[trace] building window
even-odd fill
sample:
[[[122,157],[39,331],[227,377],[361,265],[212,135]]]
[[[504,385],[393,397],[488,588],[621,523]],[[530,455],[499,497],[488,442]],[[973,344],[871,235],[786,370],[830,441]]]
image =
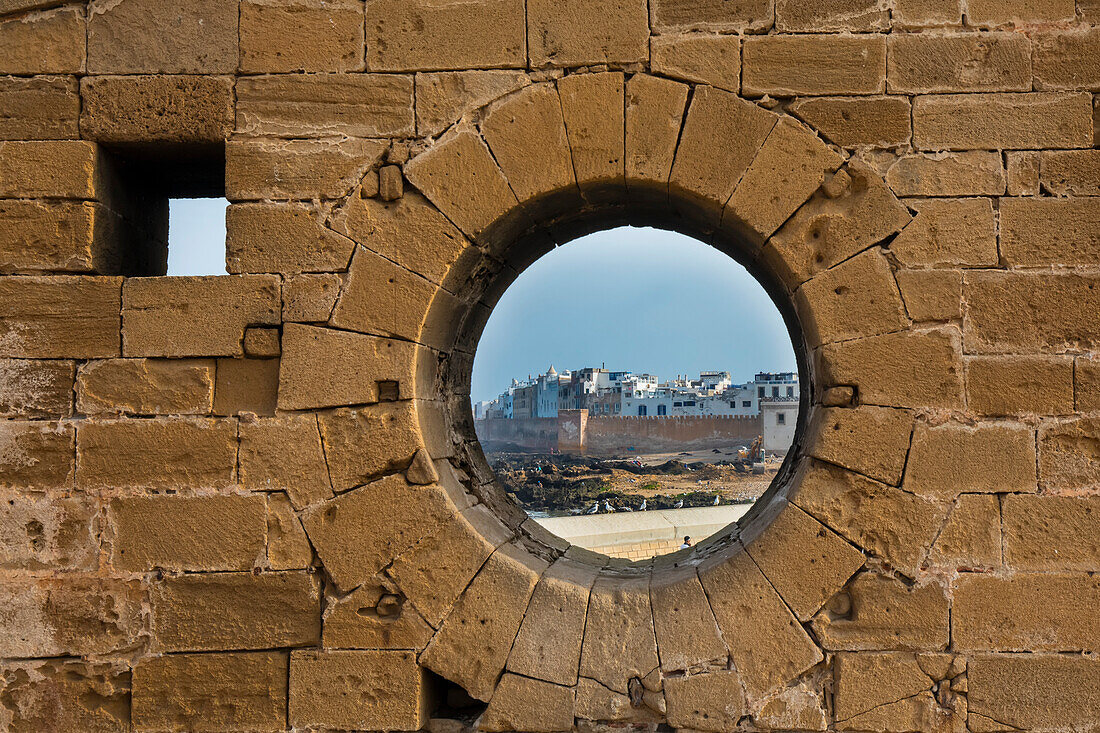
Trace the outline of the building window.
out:
[[[684,403],[680,402],[674,402],[673,405],[673,407],[682,407]]]
[[[751,408],[752,404],[753,403],[749,400],[746,400],[742,401],[742,407],[745,408]]]
[[[779,392],[779,387],[773,387],[772,390],[772,395],[774,398],[778,398],[780,393]]]
[[[758,387],[758,396],[759,398],[763,398],[766,396],[766,392],[764,387]]]
[[[640,405],[638,408],[638,416],[647,416],[647,407],[644,405]]]
[[[785,425],[785,417],[786,417],[785,413],[780,412],[776,414],[776,421],[777,425]]]
[[[667,415],[667,406],[663,404],[659,404],[657,407],[657,412],[658,416],[663,416]]]
[[[787,397],[793,397],[794,395],[793,387],[788,385],[787,390]]]

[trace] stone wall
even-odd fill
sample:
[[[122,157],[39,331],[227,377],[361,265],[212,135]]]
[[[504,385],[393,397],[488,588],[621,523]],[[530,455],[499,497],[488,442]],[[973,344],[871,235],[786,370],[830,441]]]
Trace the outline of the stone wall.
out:
[[[561,731],[599,721],[692,729],[887,731],[1090,730],[1100,718],[1098,437],[1100,433],[1100,191],[1095,104],[1100,85],[1100,8],[1094,0],[293,0],[0,0],[0,494],[0,726],[13,730],[408,730],[428,725],[433,679],[444,678],[486,704],[481,730]],[[580,233],[624,222],[660,225],[701,237],[746,263],[772,294],[796,336],[808,423],[772,491],[742,521],[688,552],[654,564],[611,562],[541,532],[499,492],[474,437],[467,390],[473,350],[488,313],[508,283],[540,254]],[[229,199],[226,278],[164,278],[166,198],[224,192]]]

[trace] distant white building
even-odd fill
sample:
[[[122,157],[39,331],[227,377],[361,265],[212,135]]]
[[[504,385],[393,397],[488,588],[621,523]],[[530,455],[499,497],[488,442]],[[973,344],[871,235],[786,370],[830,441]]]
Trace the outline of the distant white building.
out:
[[[728,372],[703,372],[698,380],[680,377],[645,391],[630,392],[624,387],[622,397],[622,414],[630,416],[694,416],[709,415],[732,416],[753,416],[760,414],[761,399],[797,399],[799,395],[798,375],[793,372],[774,373],[764,372],[756,374],[753,381],[745,384],[733,384]]]
[[[760,403],[763,428],[763,447],[766,452],[773,453],[785,454],[793,442],[799,414],[799,402],[797,397],[793,398],[765,399]]]

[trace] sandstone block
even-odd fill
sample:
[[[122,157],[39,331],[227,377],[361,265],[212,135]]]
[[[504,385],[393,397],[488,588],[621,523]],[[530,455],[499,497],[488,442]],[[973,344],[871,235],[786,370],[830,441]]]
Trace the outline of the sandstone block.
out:
[[[311,504],[332,497],[332,491],[316,418],[311,415],[294,415],[242,423],[239,428],[240,436],[239,460],[241,485],[253,491],[285,491],[295,508],[301,509]]]
[[[961,407],[963,402],[961,343],[957,330],[948,327],[927,331],[887,334],[826,345],[820,355],[823,376],[827,385],[856,385],[863,404],[910,408],[926,406]]]
[[[342,278],[339,274],[327,273],[293,275],[285,278],[283,282],[283,298],[282,321],[287,322],[323,322],[329,319],[342,285]]]
[[[729,655],[694,567],[666,569],[655,573],[651,581],[650,596],[662,671],[685,671],[712,661],[723,665]]]
[[[1044,571],[1048,570],[1095,571],[1100,567],[1100,534],[1096,529],[1100,519],[1100,501],[1096,496],[1081,497],[1032,496],[1012,495],[1004,497],[1005,563],[1014,569]]]
[[[119,321],[121,278],[45,277],[0,278],[0,311],[4,314],[0,321],[0,354],[9,357],[42,358],[101,358],[119,355]]]
[[[705,34],[679,34],[653,37],[650,42],[651,65],[654,73],[684,81],[706,84],[736,93],[740,85],[740,39],[733,35]]]
[[[874,0],[844,0],[829,2],[800,2],[796,0],[776,0],[776,28],[783,31],[806,32],[885,30],[889,25],[889,13]]]
[[[525,731],[549,733],[572,729],[574,725],[574,689],[512,674],[504,673],[485,712],[478,722],[478,729],[486,731]]]
[[[74,366],[72,362],[7,359],[0,359],[0,418],[62,418],[72,414],[72,401],[74,378]]]
[[[1002,523],[999,497],[992,495],[964,494],[959,496],[929,555],[930,564],[952,570],[994,568],[1001,565],[1002,545]]]
[[[1032,151],[1006,153],[1007,185],[1007,192],[1009,196],[1039,195],[1040,183],[1040,153]]]
[[[952,498],[959,493],[1035,492],[1036,488],[1035,432],[1023,425],[1005,424],[990,424],[973,427],[955,424],[945,424],[937,427],[916,425],[903,487],[906,491],[935,498]]]
[[[483,241],[493,233],[490,228],[500,218],[518,204],[516,197],[485,143],[473,131],[461,130],[445,136],[426,152],[411,160],[404,169],[406,177],[415,186],[453,222],[474,240]]]
[[[937,267],[957,267],[996,266],[998,257],[995,214],[990,199],[970,199],[941,200],[933,199],[908,201],[907,204],[915,209],[916,215],[911,222],[890,244],[889,250],[905,265],[925,265]]]
[[[213,406],[214,382],[214,362],[209,360],[112,359],[108,360],[87,362],[78,369],[76,380],[76,403],[78,411],[87,415],[104,414],[209,414]]]
[[[626,83],[625,136],[626,152],[625,157],[628,186],[633,186],[644,181],[653,184],[660,189],[667,185],[676,152],[682,121],[690,89],[685,85],[645,74],[635,74]]]
[[[753,716],[753,721],[758,725],[767,729],[819,731],[827,730],[829,722],[822,694],[813,684],[804,682],[781,691],[763,704]]]
[[[890,91],[914,93],[1000,91],[1031,91],[1031,43],[1026,36],[1010,34],[980,34],[932,36],[924,34],[891,35],[888,41],[888,59],[887,80]]]
[[[74,139],[79,137],[78,124],[81,103],[75,78],[63,76],[38,76],[29,78],[7,77],[0,78],[0,140],[41,140]]]
[[[10,487],[21,487],[38,489],[69,488],[73,485],[74,465],[74,429],[72,423],[32,421],[9,421],[0,422],[0,445],[4,446],[0,458],[0,485]]]
[[[1058,196],[1100,196],[1100,150],[1084,150],[1080,151],[1044,151],[1041,155],[1041,182],[1044,189]]]
[[[1072,651],[1095,652],[1100,643],[1100,620],[1090,611],[1100,599],[1100,580],[1077,574],[1018,574],[1008,577],[997,577],[986,574],[961,574],[955,584],[952,608],[952,644],[959,650],[1047,651]]]
[[[667,679],[663,684],[668,707],[668,723],[676,728],[706,731],[734,731],[745,710],[744,692],[737,672],[732,670],[721,670],[691,676]]]
[[[963,315],[962,294],[963,277],[961,272],[956,270],[898,270],[894,275],[909,316],[914,322],[945,321],[960,319]]]
[[[546,563],[514,545],[505,544],[492,554],[464,592],[432,641],[420,656],[420,663],[440,675],[460,685],[474,698],[485,701],[491,698],[523,618],[523,613],[541,573],[547,568]]]
[[[532,67],[551,66],[571,66],[636,63],[648,60],[649,23],[647,2],[642,0],[527,0],[527,31],[529,60]]]
[[[292,572],[196,574],[165,578],[151,590],[152,634],[156,647],[163,651],[197,651],[227,649],[257,649],[316,645],[320,641],[321,619],[319,582],[315,576],[304,572]]]
[[[245,330],[243,341],[243,349],[246,356],[253,358],[277,358],[281,355],[280,332],[277,327],[250,327]]]
[[[1005,172],[1000,153],[977,151],[938,155],[917,154],[904,156],[894,163],[886,173],[886,181],[897,196],[996,196],[1005,194]]]
[[[788,110],[804,121],[833,143],[847,148],[867,146],[876,147],[904,146],[911,138],[911,102],[905,97],[820,97],[796,100],[789,106]]]
[[[748,37],[744,42],[742,75],[743,91],[748,96],[774,95],[779,96],[849,94],[880,94],[885,91],[886,75],[886,38],[879,36],[784,36]]]
[[[855,408],[826,408],[816,411],[807,453],[820,460],[835,464],[891,485],[900,484],[909,449],[913,420],[908,413],[895,409],[864,406]]]
[[[590,678],[621,694],[628,694],[631,678],[643,678],[659,666],[659,662],[649,590],[649,577],[645,575],[638,577],[619,577],[601,576],[595,581],[590,596],[579,670],[581,676]]]
[[[1007,93],[924,96],[915,98],[913,111],[915,147],[924,150],[962,150],[995,148],[1002,149],[1083,148],[1091,146],[1090,105],[1088,95],[1077,94],[1037,93],[1012,94]]]
[[[112,535],[111,563],[119,571],[146,572],[159,568],[188,571],[250,570],[263,553],[266,539],[266,501],[263,495],[189,497],[165,496],[124,497],[111,500],[108,512],[108,521]]]
[[[255,325],[278,325],[281,308],[279,280],[274,275],[140,278],[127,279],[123,288],[122,330],[125,355],[174,357],[197,356],[241,356],[245,327]]]
[[[621,73],[599,73],[567,76],[558,81],[557,85],[577,182],[583,189],[598,185],[621,187],[624,182],[625,163],[624,78]]]
[[[266,497],[267,501],[266,528],[267,532],[266,567],[276,570],[293,570],[310,568],[313,558],[313,552],[300,521],[295,514],[293,506],[285,493],[271,493]]]
[[[1082,417],[1068,422],[1049,422],[1041,425],[1039,433],[1039,475],[1042,486],[1047,488],[1057,487],[1061,491],[1084,489],[1094,487],[1100,474],[1100,462],[1093,447],[1096,435],[1100,430],[1100,420]]]
[[[370,167],[379,162],[385,147],[383,142],[356,138],[316,140],[242,139],[229,140],[226,145],[226,197],[232,201],[271,199],[337,199],[347,195]]]
[[[932,691],[939,681],[924,672],[916,655],[904,653],[839,654],[834,661],[834,713],[840,730],[860,731],[865,730],[918,730],[930,733],[947,733],[965,729],[966,711],[965,700],[957,702],[944,695],[949,705],[942,708]]]
[[[808,344],[815,345],[898,331],[908,326],[905,308],[890,265],[880,249],[873,248],[815,276],[801,285],[795,295],[796,304],[804,315]]]
[[[372,576],[430,532],[432,528],[454,514],[445,493],[437,487],[421,487],[408,484],[402,476],[397,475],[384,478],[307,509],[302,514],[303,525],[312,543],[337,586],[346,591],[354,588]]]
[[[1073,383],[1073,360],[1067,357],[989,356],[971,358],[967,363],[968,407],[979,413],[995,415],[1038,414],[1042,415],[1067,414],[1074,410]]]
[[[807,129],[789,120],[781,120],[774,127],[741,179],[726,205],[722,221],[740,229],[747,228],[751,237],[766,240],[824,183],[826,176],[836,170],[844,162],[842,157],[833,151]]]
[[[99,147],[87,141],[68,140],[64,141],[17,141],[0,142],[0,194],[6,198],[26,198],[37,197],[85,200],[95,200],[107,194],[109,167]]]
[[[416,113],[418,134],[435,137],[466,114],[510,93],[528,82],[527,76],[522,71],[490,70],[465,71],[416,74]]]
[[[1064,199],[1032,198],[1003,198],[1000,205],[1000,239],[1002,256],[1010,266],[1082,265],[1094,261],[1100,253],[1100,198]]]
[[[911,28],[957,26],[962,24],[962,9],[960,0],[902,0],[895,0],[892,12],[892,17],[895,27]]]
[[[287,138],[337,136],[358,138],[406,136],[414,133],[413,77],[379,74],[307,74],[303,75],[276,75],[241,78],[237,83],[237,133]]]
[[[238,13],[236,7],[217,0],[192,0],[174,7],[166,18],[164,5],[154,0],[141,0],[115,4],[102,0],[93,0],[89,9],[88,34],[88,70],[94,74],[204,74],[233,73],[237,70]]]
[[[942,525],[947,508],[931,500],[916,496],[840,468],[814,462],[805,467],[794,502],[802,509],[870,554],[881,558],[911,578],[917,575],[927,548],[934,540]]]
[[[1100,714],[1100,663],[1093,657],[1070,655],[1026,655],[975,656],[968,662],[968,703],[971,720],[987,722],[994,728],[1008,726],[1020,729],[1055,728],[1076,725],[1089,726]],[[1009,689],[1013,694],[1004,694]]]
[[[55,202],[22,200],[0,202],[0,272],[8,273],[59,272],[114,274],[124,269],[114,240],[120,223],[117,215],[97,203]]]
[[[276,732],[284,729],[287,705],[287,652],[272,651],[205,654],[183,654],[144,658],[134,667],[132,713],[134,726],[141,730],[159,729],[168,730],[182,728],[195,731],[214,731],[233,729]]]
[[[416,412],[411,401],[366,406],[320,413],[319,422],[326,460],[334,489],[340,492],[368,482],[382,473],[405,469],[421,446]],[[373,446],[371,451],[361,450],[364,445]]]
[[[17,17],[0,22],[0,74],[78,74],[84,71],[86,34],[84,14],[76,7],[65,7]]]
[[[380,185],[379,197],[386,202],[390,202],[402,197],[403,193],[403,181],[400,166],[394,165],[388,165],[382,167],[379,171]]]
[[[226,214],[226,259],[228,271],[232,273],[253,273],[257,272],[288,273],[346,270],[354,248],[354,242],[324,226],[322,212],[308,205],[258,203],[254,204],[235,204],[228,207]]]
[[[435,632],[403,594],[395,593],[389,583],[381,584],[369,581],[348,595],[327,605],[323,620],[323,642],[325,647],[369,649],[423,649]]]
[[[945,586],[935,581],[911,586],[895,578],[868,572],[859,575],[847,586],[843,603],[835,611],[828,606],[813,618],[812,628],[825,649],[833,651],[884,650],[943,650],[948,645],[948,602]]]
[[[364,67],[364,17],[362,4],[354,0],[340,0],[320,6],[312,6],[300,0],[248,0],[240,4],[240,71],[250,73],[333,72],[361,71]]]
[[[246,359],[217,359],[215,388],[213,408],[215,415],[230,416],[246,413],[262,416],[273,416],[276,412],[280,365],[277,359]]]
[[[82,80],[80,93],[82,104],[80,119],[81,132],[84,137],[107,143],[159,142],[164,143],[222,143],[233,128],[233,85],[231,77],[186,75],[170,76],[140,76],[102,76],[86,77]],[[144,37],[143,32],[134,32],[135,37]]]
[[[756,30],[765,29],[774,23],[774,5],[767,0],[694,0],[655,0],[650,8],[653,28],[663,29]]]
[[[367,651],[323,651],[304,650],[292,652],[290,660],[289,719],[290,726],[306,728],[389,730],[420,730],[427,722],[431,699],[424,670],[416,664],[415,652],[406,651],[371,650]]]
[[[1036,89],[1087,89],[1095,91],[1100,85],[1100,65],[1097,61],[1097,55],[1100,50],[1100,32],[1094,27],[1073,32],[1061,30],[1037,35],[1035,42],[1034,72]]]
[[[522,68],[526,65],[525,12],[522,0],[476,0],[457,4],[441,0],[384,0],[367,4],[367,68],[378,71],[420,71],[455,69]]]
[[[1033,0],[974,0],[973,4],[968,6],[967,14],[969,22],[982,27],[994,27],[1006,25],[1022,26],[1062,21],[1072,21],[1075,16],[1075,7],[1072,0],[1051,0],[1047,2],[1037,2]]]
[[[431,334],[421,332],[423,322],[438,288],[426,279],[363,247],[357,247],[349,269],[348,277],[335,306],[330,322],[338,328],[413,341],[431,342]]]
[[[130,669],[123,663],[46,660],[10,662],[0,666],[0,698],[11,713],[4,722],[14,730],[77,730],[99,733],[126,730],[130,727]]]
[[[864,563],[863,554],[831,530],[793,504],[788,504],[761,535],[746,545],[746,550],[782,598],[801,621],[806,621],[830,598],[835,594]]]
[[[127,654],[142,646],[146,632],[142,615],[143,594],[139,583],[109,579],[77,576],[59,579],[10,578],[0,582],[0,601],[6,611],[0,617],[0,649],[5,657],[97,656]]]
[[[171,489],[196,488],[224,488],[234,483],[237,448],[237,426],[235,421],[185,418],[150,420],[114,420],[90,421],[79,425],[76,438],[77,468],[76,477],[77,485],[86,488],[97,487]]]
[[[755,697],[764,695],[796,678],[823,659],[821,652],[783,602],[747,553],[742,551],[727,557],[716,557],[699,566],[699,576],[734,663],[749,695]]]
[[[4,501],[5,511],[0,520],[0,568],[7,570],[96,570],[99,560],[97,502],[88,498],[51,497],[38,493],[29,495],[8,489],[0,490],[0,500]]]

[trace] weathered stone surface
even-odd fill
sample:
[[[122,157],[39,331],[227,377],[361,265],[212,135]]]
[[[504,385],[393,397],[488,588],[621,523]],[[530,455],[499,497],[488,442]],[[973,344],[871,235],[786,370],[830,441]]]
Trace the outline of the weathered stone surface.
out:
[[[1064,199],[1030,198],[1004,198],[1000,203],[1000,245],[1002,257],[1009,266],[1048,266],[1055,263],[1067,265],[1082,265],[1093,262],[1100,256],[1100,198]]]
[[[438,488],[409,485],[401,475],[384,478],[307,509],[302,513],[302,521],[308,535],[334,581],[343,590],[350,590],[364,582],[454,513],[444,492]]]
[[[521,67],[525,66],[525,9],[522,0],[477,0],[457,4],[443,0],[383,0],[369,3],[366,8],[368,69],[379,71],[411,71]]]
[[[266,501],[263,495],[189,497],[167,496],[128,497],[115,499],[110,503],[108,514],[112,565],[120,571],[147,572],[158,568],[187,571],[250,570],[263,555],[266,537]]]
[[[621,73],[600,73],[569,76],[559,80],[557,85],[577,182],[583,188],[601,185],[622,186],[624,182],[625,163],[624,78]]]
[[[343,491],[363,484],[383,473],[406,468],[421,445],[413,403],[407,402],[385,403],[320,413],[318,417],[326,462],[333,487],[337,491]],[[363,451],[363,445],[371,445],[375,450]]]
[[[908,453],[913,423],[912,417],[908,413],[895,409],[864,406],[855,408],[824,408],[816,413],[807,454],[820,460],[835,464],[892,485],[900,484]]]
[[[326,648],[388,649],[421,649],[427,645],[434,633],[433,629],[403,595],[392,593],[388,586],[369,581],[345,597],[327,604],[323,620],[323,643]]]
[[[429,309],[437,287],[424,278],[363,247],[357,247],[349,269],[349,275],[337,301],[330,322],[338,328],[413,341],[420,340],[424,315]]]
[[[281,273],[317,272],[343,270],[347,268],[354,248],[354,242],[324,226],[322,212],[310,206],[294,204],[259,204],[233,204],[226,211],[226,256],[227,270],[232,273],[276,272]]]
[[[665,715],[658,711],[664,709],[665,702],[663,692],[642,687],[641,692],[643,705],[635,706],[630,696],[612,690],[592,679],[581,677],[576,688],[575,713],[578,729],[585,730],[598,729],[599,721],[657,724],[665,719]]]
[[[264,327],[248,327],[245,331],[243,341],[243,349],[246,356],[253,358],[278,358],[281,354],[280,333],[278,327]]]
[[[968,2],[967,16],[970,22],[983,27],[993,27],[1005,25],[1023,26],[1061,21],[1072,21],[1075,16],[1075,6],[1071,0],[1051,0],[1047,2],[1037,2],[1033,0],[974,0],[972,4]]]
[[[886,38],[873,36],[796,36],[778,35],[747,38],[744,43],[742,76],[743,92],[748,96],[761,96],[767,94],[778,96],[848,94],[881,94],[886,90]]]
[[[71,577],[60,579],[11,578],[0,581],[0,603],[5,610],[0,616],[0,651],[6,657],[99,656],[125,654],[137,649],[145,632],[142,616],[142,591],[139,583],[93,577]]]
[[[829,722],[821,692],[816,687],[806,683],[784,689],[769,700],[752,716],[755,723],[769,730],[784,730],[825,731]]]
[[[666,569],[655,573],[651,581],[650,594],[657,642],[662,670],[668,672],[685,671],[710,662],[724,663],[729,655],[694,567]]]
[[[216,0],[191,0],[174,8],[169,18],[165,16],[165,8],[154,0],[129,0],[124,3],[112,3],[105,0],[94,0],[90,3],[88,26],[88,71],[94,74],[202,74],[232,73],[237,69],[238,13],[235,7]]]
[[[889,13],[874,0],[833,0],[829,2],[815,2],[807,3],[796,0],[776,0],[776,26],[779,30],[801,32],[846,31],[860,31],[883,30],[889,26]]]
[[[152,420],[104,420],[81,424],[76,435],[77,470],[76,481],[79,488],[124,487],[166,489],[197,488],[223,488],[233,483],[236,475],[237,425],[233,420],[186,418],[164,418]]]
[[[900,157],[887,171],[886,181],[897,196],[961,196],[1004,195],[1006,185],[1004,167],[1000,153],[994,152],[990,153],[977,151],[937,155],[917,154]]]
[[[823,647],[831,651],[886,650],[943,650],[948,645],[948,601],[945,587],[937,581],[928,581],[921,585],[910,585],[888,576],[869,572],[858,575],[844,590],[844,603],[834,611],[829,605],[814,617],[812,627]]]
[[[1044,415],[1069,414],[1074,408],[1073,375],[1073,359],[1066,357],[1018,356],[987,356],[970,358],[967,363],[968,404],[971,409],[982,414],[1001,415],[1037,414]]]
[[[283,299],[282,318],[284,322],[326,322],[330,316],[342,285],[342,275],[332,273],[293,275],[283,280]]]
[[[542,575],[534,591],[507,661],[507,669],[518,674],[568,686],[576,684],[590,592],[598,574],[592,567],[562,557],[550,566]]]
[[[188,360],[114,359],[88,362],[79,368],[76,378],[76,405],[79,412],[86,414],[209,414],[213,406],[214,384],[214,362],[209,360]]]
[[[83,13],[77,7],[68,7],[31,14],[0,22],[0,74],[77,74],[84,72],[86,31]]]
[[[8,489],[0,490],[0,501],[4,502],[5,510],[0,519],[0,568],[7,570],[95,570],[98,564],[98,506],[92,499],[73,497],[51,497],[41,494],[28,495]]]
[[[733,661],[750,696],[758,697],[782,686],[822,660],[821,652],[788,609],[748,554],[742,551],[727,558],[716,558],[699,565],[699,576]]]
[[[1034,151],[1014,151],[1006,154],[1007,183],[1007,192],[1009,196],[1038,195],[1040,186],[1040,154]],[[1080,151],[1064,151],[1072,153]]]
[[[414,364],[414,349],[410,343],[361,334],[288,323],[284,328],[280,365],[279,408],[292,410],[379,402],[379,382],[398,382],[398,399],[411,398]]]
[[[468,113],[519,88],[528,82],[527,76],[521,71],[491,70],[476,70],[434,73],[421,73],[416,75],[416,106],[417,130],[420,135],[436,136]]]
[[[664,690],[668,707],[668,723],[676,728],[709,731],[732,731],[737,729],[739,721],[744,711],[744,693],[737,671],[722,670],[684,677],[671,678],[664,680]]]
[[[993,568],[1001,566],[1002,544],[1002,523],[999,497],[991,495],[964,494],[959,496],[929,554],[930,565],[952,569],[970,569]]]
[[[849,147],[873,146],[878,147],[900,146],[907,143],[911,136],[911,105],[909,99],[902,97],[817,97],[798,99],[789,106],[789,111],[820,132],[825,138],[838,145]]]
[[[916,211],[916,216],[890,244],[889,249],[904,265],[953,266],[971,267],[982,266],[995,266],[998,262],[995,213],[989,199],[973,198],[950,200],[911,200],[906,203]]]
[[[115,274],[124,270],[116,236],[120,222],[118,216],[101,205],[94,203],[19,200],[0,202],[0,273],[61,272]]]
[[[967,273],[964,282],[964,296],[968,304],[964,335],[967,351],[973,353],[1023,353],[1040,351],[1047,353],[1090,348],[1100,341],[1100,330],[1096,321],[1088,316],[1100,296],[1100,290],[1094,289],[1098,280],[1092,274],[1048,271],[1031,273],[1015,272],[997,272]]]
[[[77,83],[74,77],[58,76],[28,77],[30,78],[6,77],[0,78],[0,140],[48,140],[77,138],[80,109],[80,100]]]
[[[43,277],[0,278],[0,354],[9,357],[42,358],[101,358],[119,355],[119,321],[121,278],[66,277]]]
[[[571,730],[574,724],[574,701],[575,693],[573,689],[531,678],[505,673],[501,679],[484,714],[478,721],[478,730],[491,731],[524,731],[548,733]]]
[[[954,26],[959,26],[962,22],[962,9],[961,0],[895,0],[891,15],[895,26],[910,28]]]
[[[1015,34],[988,33],[984,34],[951,35],[905,34],[889,36],[887,81],[891,92],[914,93],[999,91],[1030,91],[1032,82],[1031,65],[1031,43],[1026,36]]]
[[[928,547],[935,538],[942,524],[947,508],[937,503],[833,466],[814,463],[805,467],[794,502],[805,511],[869,553],[882,558],[909,577],[915,577]]]
[[[474,698],[485,701],[490,699],[522,621],[524,611],[541,573],[546,569],[547,564],[515,545],[505,543],[492,554],[464,592],[429,645],[420,656],[420,663],[444,677],[459,684]]]
[[[22,487],[38,489],[68,488],[72,486],[74,471],[74,428],[72,423],[31,421],[2,421],[0,425],[0,485],[10,487]]]
[[[826,385],[856,385],[862,403],[906,408],[923,407],[961,407],[963,403],[961,340],[955,328],[942,328],[926,331],[899,332],[826,345],[820,353],[822,372]]]
[[[929,733],[947,733],[965,729],[966,711],[965,698],[957,699],[952,695],[941,696],[949,704],[943,707],[932,692],[940,681],[924,672],[916,655],[904,653],[879,654],[839,654],[834,663],[834,713],[839,730],[881,730],[892,731],[917,730]]]
[[[1100,715],[1100,663],[1095,658],[1072,655],[1026,655],[974,656],[967,665],[968,701],[972,721],[986,723],[989,731],[1008,726],[1019,730],[1082,726],[1087,729]]]
[[[963,315],[962,295],[963,275],[959,270],[898,270],[894,274],[897,283],[909,317],[915,322],[946,321],[960,319]]]
[[[226,197],[232,201],[271,199],[336,199],[347,195],[369,168],[380,160],[385,148],[384,142],[354,138],[314,140],[248,139],[242,138],[226,142]]]
[[[247,653],[183,654],[145,658],[133,670],[132,719],[137,729],[212,731],[233,729],[276,732],[284,729],[287,705],[287,652],[272,651]]]
[[[1040,93],[1006,94],[966,94],[917,97],[913,103],[914,145],[921,150],[962,150],[988,148],[1011,149],[1034,149],[1048,147],[1083,148],[1091,146],[1091,106],[1088,95],[1074,94]]]
[[[82,105],[80,113],[80,129],[84,137],[107,143],[158,142],[163,143],[222,143],[233,127],[233,81],[231,77],[188,75],[166,76],[145,75],[141,76],[89,76],[81,80],[80,95]],[[140,38],[145,35],[138,30],[134,35]]]
[[[590,678],[621,694],[628,694],[631,678],[643,678],[658,667],[659,663],[649,591],[649,576],[637,577],[601,577],[596,580],[590,595],[579,669],[581,676]]]
[[[41,197],[86,200],[95,200],[106,194],[111,170],[101,149],[93,143],[74,140],[58,141],[14,141],[0,142],[0,195],[6,197]]]
[[[636,63],[648,60],[649,27],[647,2],[640,0],[527,0],[526,10],[527,20],[528,56],[532,67]]]
[[[128,666],[120,663],[49,660],[10,662],[0,666],[0,697],[5,711],[0,714],[0,724],[12,730],[79,730],[91,733],[111,733],[128,729],[130,724],[130,671]]]
[[[654,28],[669,29],[746,30],[768,28],[774,21],[774,4],[768,0],[668,0],[654,0],[650,10]]]
[[[630,188],[644,181],[663,188],[667,183],[672,169],[689,92],[689,86],[643,74],[636,74],[627,81],[625,87],[626,104],[625,108],[626,177]]]
[[[165,578],[151,590],[152,634],[155,646],[162,651],[194,651],[232,649],[256,649],[315,645],[319,642],[321,629],[320,588],[316,576],[303,572],[292,572],[196,574]]]
[[[1041,182],[1044,189],[1058,196],[1100,196],[1100,150],[1082,150],[1080,151],[1055,151],[1043,152],[1040,157]]]
[[[265,567],[275,570],[295,570],[309,567],[313,558],[313,551],[301,523],[295,514],[293,506],[285,493],[272,493],[267,496],[266,531],[267,547]]]
[[[390,730],[419,730],[427,723],[430,702],[424,670],[416,664],[415,654],[410,651],[371,650],[367,651],[324,651],[303,650],[292,652],[290,657],[289,722],[291,726],[307,728]]]
[[[323,451],[317,419],[311,415],[294,415],[242,423],[239,428],[240,438],[239,459],[240,481],[244,487],[254,491],[285,491],[291,502],[299,509],[332,496],[328,469]]]
[[[229,416],[250,413],[257,416],[273,416],[276,410],[280,363],[278,359],[217,359],[214,404],[214,415]]]
[[[1095,89],[1100,86],[1100,67],[1097,63],[1097,52],[1100,47],[1100,33],[1095,27],[1076,31],[1039,34],[1035,42],[1034,65],[1036,89]]]
[[[796,302],[805,317],[806,338],[809,344],[816,345],[899,331],[909,326],[905,308],[890,265],[881,249],[872,248],[830,269],[820,273],[800,286],[795,296]]]
[[[1100,419],[1083,417],[1069,421],[1044,423],[1039,429],[1039,476],[1042,487],[1049,489],[1056,488],[1063,490],[1091,489],[1096,486],[1100,475],[1100,456],[1097,451],[1097,435],[1100,431]]]
[[[974,427],[950,423],[935,427],[918,424],[915,429],[903,487],[907,491],[929,497],[950,499],[960,493],[1034,492],[1036,487],[1035,435],[1027,426],[1015,424],[991,424]]]
[[[746,545],[747,552],[782,598],[801,621],[806,621],[830,598],[835,594],[864,563],[863,554],[831,530],[793,504],[788,504],[762,533]]]
[[[237,133],[290,138],[341,135],[364,138],[412,135],[414,128],[413,77],[379,74],[308,74],[243,77],[236,83],[237,105]]]
[[[706,84],[736,93],[740,85],[740,40],[736,35],[713,34],[678,34],[657,36],[650,40],[651,65],[654,73],[684,81]]]
[[[240,4],[240,71],[248,73],[333,72],[361,71],[364,67],[364,23],[363,6],[355,0],[340,0],[317,6],[298,0],[248,0]]]
[[[1061,570],[1094,572],[1100,569],[1100,533],[1096,530],[1100,522],[1100,499],[1094,496],[1070,497],[1009,495],[1003,499],[1003,519],[1005,562],[1011,568],[1022,570]]]

